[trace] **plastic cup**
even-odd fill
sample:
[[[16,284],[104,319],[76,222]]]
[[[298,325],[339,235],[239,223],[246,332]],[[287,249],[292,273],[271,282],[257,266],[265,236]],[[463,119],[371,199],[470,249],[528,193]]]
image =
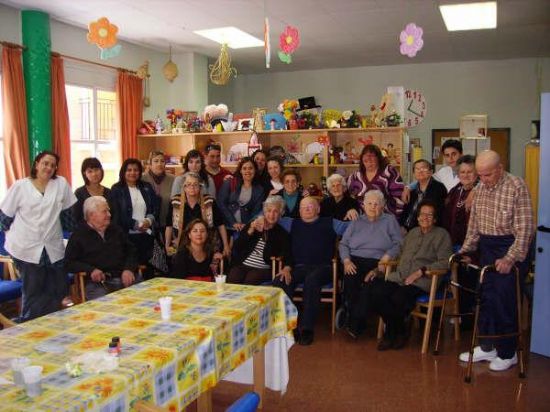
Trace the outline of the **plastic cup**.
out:
[[[162,297],[160,298],[159,299],[159,303],[161,311],[161,316],[162,320],[170,320],[171,316],[171,310],[173,297]]]
[[[11,360],[10,365],[12,370],[13,376],[14,384],[21,387],[25,386],[22,370],[26,367],[30,365],[30,360],[24,356],[20,358],[15,358]]]
[[[30,397],[34,397],[39,396],[42,392],[42,376],[43,366],[26,366],[22,371],[25,385],[27,394]]]
[[[216,287],[218,292],[220,292],[224,290],[224,286],[226,282],[226,275],[216,275],[215,277]]]

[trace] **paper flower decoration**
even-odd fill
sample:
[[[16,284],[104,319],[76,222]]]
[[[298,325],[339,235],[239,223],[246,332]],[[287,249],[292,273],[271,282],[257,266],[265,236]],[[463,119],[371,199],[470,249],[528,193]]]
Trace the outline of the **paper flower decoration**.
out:
[[[89,24],[89,31],[87,36],[88,42],[95,44],[99,47],[103,49],[114,47],[117,42],[117,38],[116,36],[119,28],[115,25],[110,23],[106,17],[102,17],[96,21]]]
[[[300,46],[299,32],[297,28],[291,26],[287,26],[279,38],[279,45],[281,50],[278,52],[278,56],[281,61],[285,63],[290,64],[292,61],[291,54]]]
[[[423,33],[423,29],[415,24],[410,22],[400,34],[400,53],[407,56],[411,58],[416,56],[417,52],[421,50],[423,46],[423,41],[422,37]]]
[[[292,54],[299,46],[300,42],[298,29],[288,25],[280,36],[280,47],[284,53],[288,54]]]

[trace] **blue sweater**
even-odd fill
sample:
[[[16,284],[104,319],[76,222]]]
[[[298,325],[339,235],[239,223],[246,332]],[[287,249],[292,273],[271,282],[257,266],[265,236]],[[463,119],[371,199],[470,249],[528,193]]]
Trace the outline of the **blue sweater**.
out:
[[[333,228],[333,223],[331,218],[320,218],[312,222],[307,223],[300,219],[294,219],[292,223],[290,232],[292,253],[295,265],[321,265],[330,264],[334,254],[336,238],[336,233]]]
[[[370,221],[366,216],[362,216],[357,220],[350,223],[340,242],[339,249],[340,256],[342,261],[351,256],[376,259],[380,259],[386,253],[393,258],[399,254],[402,241],[401,231],[398,222],[394,216],[384,212],[376,221]]]

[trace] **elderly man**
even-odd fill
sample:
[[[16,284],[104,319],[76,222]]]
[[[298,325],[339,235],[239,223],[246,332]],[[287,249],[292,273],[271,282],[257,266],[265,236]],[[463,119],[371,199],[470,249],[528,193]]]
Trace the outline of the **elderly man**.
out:
[[[111,216],[108,204],[103,196],[92,196],[85,200],[83,207],[85,220],[72,235],[69,240],[65,253],[65,271],[70,272],[86,272],[86,299],[93,299],[103,296],[107,293],[129,286],[140,280],[135,274],[138,266],[138,261],[135,247],[129,240],[126,233],[119,227],[111,223]]]
[[[512,268],[516,264],[520,270],[520,282],[527,273],[528,265],[527,256],[534,233],[533,211],[527,187],[523,180],[504,171],[498,153],[488,150],[478,155],[475,165],[481,182],[476,189],[465,241],[459,253],[466,253],[479,249],[481,266],[495,264],[496,272],[487,273],[484,279],[479,324],[480,335],[490,335],[517,332],[515,280]],[[473,361],[490,361],[490,370],[497,371],[506,370],[517,363],[516,349],[517,343],[516,338],[505,338],[492,341],[483,340],[474,351]],[[460,361],[468,362],[469,352],[464,352],[459,356]]]
[[[307,197],[301,200],[299,207],[300,219],[282,218],[279,223],[290,233],[293,264],[292,271],[283,272],[274,280],[273,284],[281,288],[292,298],[295,288],[303,282],[303,311],[299,320],[298,331],[298,343],[302,345],[309,345],[313,342],[314,334],[314,326],[320,303],[322,286],[332,281],[332,259],[334,255],[336,238],[344,232],[348,223],[338,221],[328,217],[319,217],[320,207],[318,200],[312,197]]]

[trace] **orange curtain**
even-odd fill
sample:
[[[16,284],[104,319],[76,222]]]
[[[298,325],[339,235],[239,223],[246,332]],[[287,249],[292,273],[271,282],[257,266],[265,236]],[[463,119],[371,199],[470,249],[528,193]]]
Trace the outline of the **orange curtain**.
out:
[[[58,56],[52,56],[51,61],[52,97],[52,117],[53,139],[53,149],[60,157],[60,162],[58,166],[58,174],[64,177],[71,185],[71,160],[70,137],[70,132],[68,108],[66,99],[64,71],[63,59]]]
[[[27,116],[24,79],[21,58],[21,50],[7,47],[3,47],[2,52],[2,95],[4,123],[3,129],[4,143],[4,155],[7,187],[11,186],[16,180],[28,176],[30,172],[29,152]]]
[[[123,160],[130,157],[136,158],[138,153],[137,146],[137,131],[141,124],[143,116],[142,105],[143,90],[142,87],[142,79],[127,72],[119,71],[116,90],[117,94],[120,123],[121,143],[121,155]]]

